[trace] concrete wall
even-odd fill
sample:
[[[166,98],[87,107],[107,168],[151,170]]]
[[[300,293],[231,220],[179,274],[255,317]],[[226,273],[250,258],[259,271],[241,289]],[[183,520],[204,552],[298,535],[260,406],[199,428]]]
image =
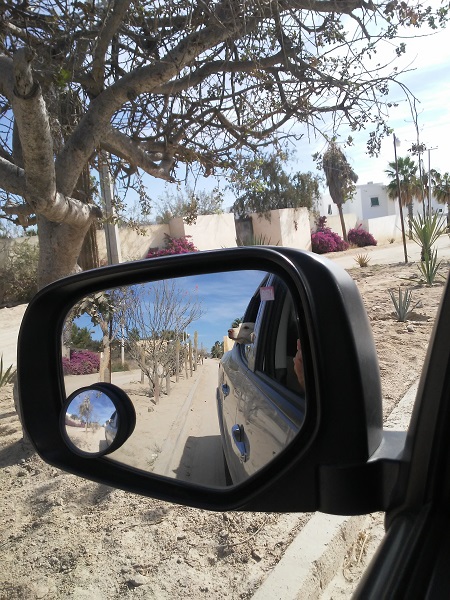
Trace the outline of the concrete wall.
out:
[[[305,208],[299,209],[283,209],[270,211],[270,218],[261,217],[256,214],[251,215],[253,226],[254,239],[264,239],[267,244],[311,250],[309,211]]]
[[[143,235],[132,229],[125,227],[119,229],[119,236],[121,248],[122,260],[123,262],[140,259],[145,257],[150,247],[164,247],[165,234],[171,235],[169,225],[154,225],[142,228]],[[101,265],[107,259],[106,240],[104,229],[97,231],[97,239],[100,261]]]
[[[176,218],[171,220],[170,225],[170,235],[177,238],[190,235],[194,244],[199,250],[207,250],[234,247],[236,246],[236,231],[234,223],[234,216],[231,212],[213,215],[200,215],[196,218],[196,222],[191,225],[184,223],[182,218]]]
[[[379,244],[385,244],[393,240],[397,241],[402,239],[401,224],[399,215],[392,215],[371,219],[366,219],[361,222],[363,228],[367,231],[372,234]],[[405,230],[407,233],[407,223],[405,219]]]
[[[342,237],[342,230],[341,223],[339,215],[333,215],[327,216],[326,226],[336,233]],[[346,227],[347,232],[352,228],[356,227],[359,223],[357,215],[354,213],[347,214],[343,214]],[[315,225],[313,217],[311,217],[311,230],[315,230]]]

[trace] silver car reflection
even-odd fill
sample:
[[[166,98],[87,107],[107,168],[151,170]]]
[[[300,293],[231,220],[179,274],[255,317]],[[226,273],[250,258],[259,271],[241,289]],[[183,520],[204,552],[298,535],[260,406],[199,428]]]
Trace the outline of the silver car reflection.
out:
[[[232,349],[224,353],[220,363],[217,393],[218,414],[226,469],[231,483],[237,484],[245,480],[267,464],[289,444],[302,426],[305,414],[305,395],[294,372],[293,359],[296,353],[299,336],[297,316],[290,292],[282,281],[274,275],[268,275],[261,283],[250,302],[243,319],[243,323],[253,325],[253,332],[239,343],[235,343]]]

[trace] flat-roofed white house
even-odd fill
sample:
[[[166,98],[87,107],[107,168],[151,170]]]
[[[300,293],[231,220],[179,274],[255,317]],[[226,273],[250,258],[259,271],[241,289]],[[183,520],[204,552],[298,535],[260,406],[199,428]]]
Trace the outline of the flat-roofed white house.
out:
[[[401,238],[401,232],[398,199],[392,200],[388,197],[386,185],[382,183],[369,182],[365,184],[356,185],[355,195],[342,206],[347,228],[355,227],[360,224],[380,242]],[[329,194],[324,194],[321,198],[319,207],[320,215],[327,217],[327,224],[334,230],[340,233],[340,227],[337,206],[332,200]],[[431,201],[432,211],[447,216],[447,205],[439,204],[432,196]],[[413,210],[415,214],[423,212],[423,203],[415,200]],[[408,212],[407,207],[403,207],[403,215],[406,220]]]

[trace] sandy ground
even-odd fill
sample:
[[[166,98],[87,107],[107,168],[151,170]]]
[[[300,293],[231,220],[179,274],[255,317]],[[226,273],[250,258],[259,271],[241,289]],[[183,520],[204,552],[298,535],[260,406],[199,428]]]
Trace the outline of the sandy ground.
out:
[[[37,456],[25,453],[21,443],[21,430],[13,407],[11,386],[0,389],[0,508],[2,564],[0,570],[0,600],[39,599],[114,600],[120,598],[220,598],[243,599],[250,598],[310,516],[301,514],[213,513],[172,505],[105,487],[64,473],[45,464]],[[384,416],[388,416],[401,398],[419,376],[443,287],[441,283],[429,288],[419,285],[417,265],[396,265],[350,269],[361,292],[372,324],[380,362],[383,391]],[[357,546],[350,552],[343,579],[358,580],[366,559],[379,540],[368,529],[362,532]],[[412,289],[414,303],[419,302],[408,323],[397,323],[388,289],[399,287]],[[183,381],[173,385],[173,397],[186,398],[187,390],[206,374],[206,361],[186,387]],[[171,470],[182,459],[175,457],[158,468]],[[349,597],[353,584],[349,583],[336,597]],[[17,308],[0,310],[0,324],[9,322],[2,312],[24,310]],[[155,449],[152,461],[155,466],[161,454]],[[189,438],[195,425],[194,420],[185,433]],[[380,521],[379,514],[372,519]]]

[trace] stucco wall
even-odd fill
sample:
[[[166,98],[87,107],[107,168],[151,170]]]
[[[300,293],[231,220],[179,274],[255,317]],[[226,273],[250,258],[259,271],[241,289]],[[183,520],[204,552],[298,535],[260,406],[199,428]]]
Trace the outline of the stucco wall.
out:
[[[336,233],[342,237],[342,230],[341,223],[339,215],[327,215],[326,226]],[[357,216],[355,213],[351,213],[347,214],[343,214],[346,227],[347,232],[352,228],[356,227],[358,223]],[[315,229],[313,222],[311,225],[311,230]]]
[[[170,221],[170,235],[174,237],[191,236],[194,244],[200,250],[207,250],[234,247],[236,246],[236,231],[234,223],[234,215],[231,213],[225,213],[214,215],[199,215],[194,224],[190,225],[184,223],[182,218],[177,218]]]
[[[253,226],[253,231],[255,239],[263,239],[267,244],[311,250],[311,244],[310,233],[309,212],[305,207],[300,209],[288,209],[274,210],[270,211],[270,218],[261,217],[256,214],[251,215]]]
[[[372,219],[367,219],[362,221],[362,227],[367,231],[372,234],[377,242],[383,244],[390,242],[392,239],[397,240],[401,240],[402,236],[401,230],[400,215],[391,215]],[[405,229],[407,232],[407,225],[405,219]]]
[[[137,231],[126,227],[119,229],[119,236],[121,248],[122,262],[144,258],[147,252],[150,247],[164,247],[164,234],[170,234],[170,230],[169,225],[153,225],[142,228],[144,235],[139,234]],[[97,233],[97,239],[100,262],[105,261],[107,257],[105,231],[100,229]]]

